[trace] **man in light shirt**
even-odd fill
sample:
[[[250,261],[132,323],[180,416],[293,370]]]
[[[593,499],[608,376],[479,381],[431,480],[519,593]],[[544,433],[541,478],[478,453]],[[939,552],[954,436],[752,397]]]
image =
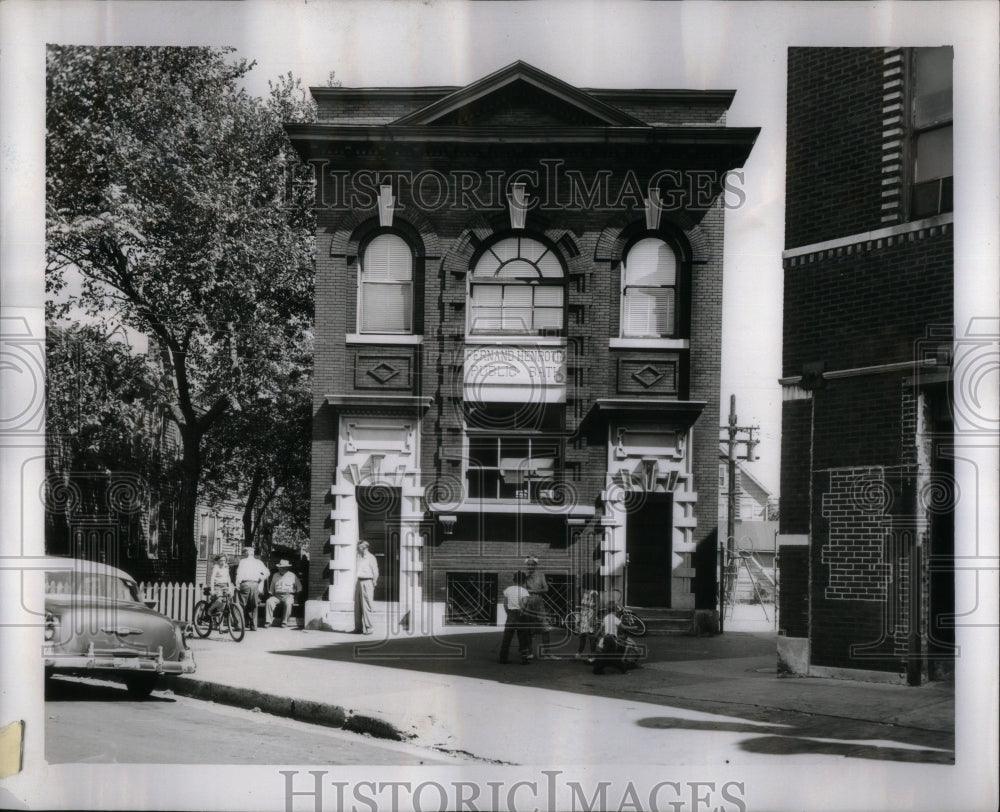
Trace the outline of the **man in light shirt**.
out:
[[[285,558],[277,563],[277,571],[271,579],[269,587],[270,596],[265,603],[266,626],[274,626],[274,611],[279,603],[284,604],[281,627],[290,625],[291,613],[293,608],[295,595],[302,590],[301,584],[295,573],[291,571],[291,564]]]
[[[522,664],[529,664],[532,657],[531,652],[531,634],[524,617],[523,610],[524,603],[529,597],[529,592],[524,586],[526,578],[524,572],[515,572],[513,580],[513,584],[505,589],[503,593],[504,604],[506,613],[506,621],[500,649],[499,662],[505,664],[509,662],[508,655],[510,645],[516,633],[518,641],[518,647]]]
[[[358,543],[356,567],[355,620],[355,633],[369,635],[373,634],[373,602],[374,590],[379,577],[379,570],[377,560],[369,551],[369,543],[363,540]]]
[[[243,610],[245,625],[248,630],[256,630],[258,605],[258,599],[264,583],[270,574],[267,568],[260,559],[256,558],[253,547],[248,546],[243,549],[244,556],[240,561],[236,570],[235,583],[237,591],[236,596],[239,604]]]

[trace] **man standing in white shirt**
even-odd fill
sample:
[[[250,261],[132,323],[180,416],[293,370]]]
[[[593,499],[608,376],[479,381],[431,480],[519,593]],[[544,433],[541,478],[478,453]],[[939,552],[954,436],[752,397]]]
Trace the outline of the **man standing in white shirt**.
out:
[[[243,610],[245,625],[248,630],[256,630],[258,603],[258,597],[265,581],[270,574],[267,568],[260,559],[256,558],[253,547],[243,547],[244,556],[237,565],[235,581],[237,591],[236,595],[239,604]]]
[[[511,642],[516,634],[518,641],[518,647],[522,664],[529,664],[531,659],[531,635],[523,613],[524,602],[529,598],[529,592],[524,586],[526,578],[524,572],[515,572],[513,579],[513,583],[504,590],[503,595],[506,614],[506,621],[500,649],[499,662],[505,664],[509,662],[508,655]]]
[[[369,551],[369,543],[363,540],[358,543],[356,567],[355,620],[355,633],[369,635],[373,634],[373,602],[374,590],[379,577],[379,570],[377,560]]]

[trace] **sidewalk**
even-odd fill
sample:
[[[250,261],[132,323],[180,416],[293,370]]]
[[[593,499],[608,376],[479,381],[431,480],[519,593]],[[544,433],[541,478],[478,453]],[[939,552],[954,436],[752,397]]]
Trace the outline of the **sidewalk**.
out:
[[[662,764],[772,763],[776,754],[804,762],[834,755],[933,763],[953,762],[954,701],[951,683],[912,687],[827,679],[776,677],[775,634],[763,618],[739,617],[727,621],[725,634],[714,637],[647,636],[648,657],[642,668],[623,675],[611,671],[599,676],[573,657],[577,642],[552,633],[559,660],[536,660],[529,666],[496,663],[502,629],[491,627],[447,626],[431,638],[387,633],[384,620],[371,637],[333,632],[269,629],[248,632],[241,644],[218,636],[190,641],[199,670],[175,683],[175,692],[420,744],[496,764],[630,764],[639,761]]]

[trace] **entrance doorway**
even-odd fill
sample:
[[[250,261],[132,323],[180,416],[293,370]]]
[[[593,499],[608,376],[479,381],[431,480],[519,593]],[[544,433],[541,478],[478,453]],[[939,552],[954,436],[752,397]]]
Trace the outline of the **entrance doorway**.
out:
[[[400,514],[401,492],[399,488],[380,485],[358,487],[356,491],[359,525],[359,540],[369,541],[369,550],[378,562],[380,576],[374,591],[374,601],[399,601],[400,539]]]
[[[628,511],[626,519],[626,589],[625,600],[628,605],[651,608],[670,608],[672,515],[672,495],[665,493],[647,493],[641,503]]]

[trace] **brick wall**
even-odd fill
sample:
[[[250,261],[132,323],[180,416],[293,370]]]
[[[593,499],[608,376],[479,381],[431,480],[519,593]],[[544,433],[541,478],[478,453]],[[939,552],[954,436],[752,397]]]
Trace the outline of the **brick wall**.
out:
[[[783,369],[785,375],[801,375],[803,363],[825,360],[827,371],[914,360],[916,342],[926,337],[928,325],[951,325],[953,304],[953,229],[948,226],[865,245],[830,256],[785,262],[783,345]]]
[[[780,587],[778,608],[780,623],[780,632],[789,637],[808,637],[809,627],[809,594],[808,590],[809,574],[809,549],[806,545],[798,546],[783,545],[779,547],[779,553],[777,561]]]
[[[784,402],[782,409],[782,437],[781,446],[779,527],[782,534],[806,534],[809,530],[809,495],[812,404],[811,400]]]
[[[811,244],[843,235],[868,231],[881,226],[882,88],[882,48],[792,48],[788,50],[786,208],[785,248]]]

